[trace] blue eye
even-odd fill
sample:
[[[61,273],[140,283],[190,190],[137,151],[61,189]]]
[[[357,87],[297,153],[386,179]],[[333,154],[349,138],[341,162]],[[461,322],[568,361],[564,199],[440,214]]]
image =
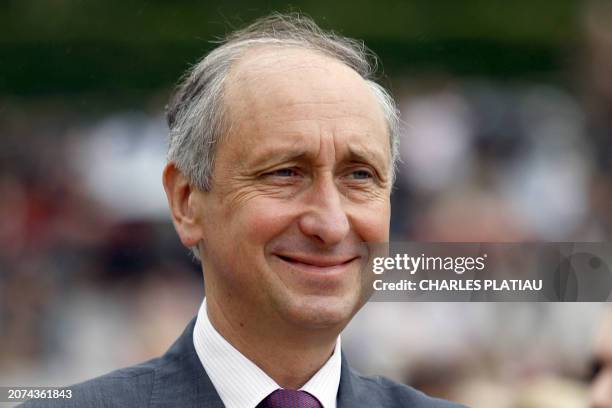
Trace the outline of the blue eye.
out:
[[[294,169],[290,168],[282,168],[269,173],[270,175],[282,177],[293,177],[298,176],[298,174]]]
[[[354,179],[367,179],[372,178],[372,174],[368,171],[364,170],[355,170],[357,171],[353,171],[351,174]]]

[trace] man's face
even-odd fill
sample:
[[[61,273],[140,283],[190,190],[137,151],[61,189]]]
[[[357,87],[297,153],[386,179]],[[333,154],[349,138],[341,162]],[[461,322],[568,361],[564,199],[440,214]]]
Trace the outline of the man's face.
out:
[[[591,399],[593,408],[612,408],[612,314],[610,314],[601,329],[599,335],[596,340],[595,349],[595,354],[597,362],[597,371],[591,386]]]
[[[343,327],[366,300],[367,282],[361,271],[363,264],[363,243],[388,241],[390,210],[390,151],[387,128],[382,110],[373,93],[355,71],[332,59],[309,51],[297,49],[264,48],[252,50],[233,68],[225,87],[225,98],[231,129],[217,147],[212,186],[210,192],[196,192],[192,201],[201,220],[202,235],[201,248],[206,280],[206,297],[242,318],[268,322],[282,321],[291,326],[306,328]]]

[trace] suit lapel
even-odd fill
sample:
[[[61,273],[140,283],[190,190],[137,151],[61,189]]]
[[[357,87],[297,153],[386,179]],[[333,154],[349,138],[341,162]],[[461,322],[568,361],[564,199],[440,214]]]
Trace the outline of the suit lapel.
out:
[[[195,322],[195,317],[189,324],[181,336],[159,360],[156,366],[150,408],[173,407],[223,408],[224,406],[219,396],[204,369],[198,357],[193,344],[193,333]]]
[[[355,390],[356,382],[358,379],[351,369],[344,353],[342,353],[341,372],[340,382],[338,391],[337,402],[337,408],[348,408],[360,406]]]

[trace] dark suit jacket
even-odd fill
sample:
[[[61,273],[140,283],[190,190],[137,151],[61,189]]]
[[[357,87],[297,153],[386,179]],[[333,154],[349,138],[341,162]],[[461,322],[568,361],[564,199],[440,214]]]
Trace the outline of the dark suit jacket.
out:
[[[148,408],[173,407],[188,408],[222,408],[223,404],[197,356],[193,343],[194,317],[181,336],[163,356],[138,365],[118,370],[92,380],[65,388],[72,390],[72,399],[66,400],[47,401],[43,400],[25,402],[21,407],[86,407],[99,408],[103,407]],[[457,408],[461,406],[445,401],[431,398],[416,390],[407,386],[393,382],[383,377],[367,377],[359,375],[350,368],[344,355],[342,355],[341,376],[338,394],[338,408],[380,407],[433,408]]]

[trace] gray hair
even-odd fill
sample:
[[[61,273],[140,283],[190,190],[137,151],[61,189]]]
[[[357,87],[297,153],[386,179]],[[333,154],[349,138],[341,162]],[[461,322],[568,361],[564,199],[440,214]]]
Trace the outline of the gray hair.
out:
[[[395,102],[383,87],[376,83],[373,78],[378,67],[378,58],[362,42],[321,30],[312,19],[296,13],[288,14],[275,13],[269,16],[259,19],[245,28],[228,35],[219,46],[207,55],[189,70],[180,84],[166,110],[170,134],[168,158],[187,178],[191,185],[203,191],[210,191],[216,146],[228,129],[223,100],[224,83],[232,66],[249,48],[262,45],[299,47],[319,52],[340,61],[357,72],[366,82],[381,105],[387,123],[391,149],[391,181],[394,181],[399,145],[399,116]]]

